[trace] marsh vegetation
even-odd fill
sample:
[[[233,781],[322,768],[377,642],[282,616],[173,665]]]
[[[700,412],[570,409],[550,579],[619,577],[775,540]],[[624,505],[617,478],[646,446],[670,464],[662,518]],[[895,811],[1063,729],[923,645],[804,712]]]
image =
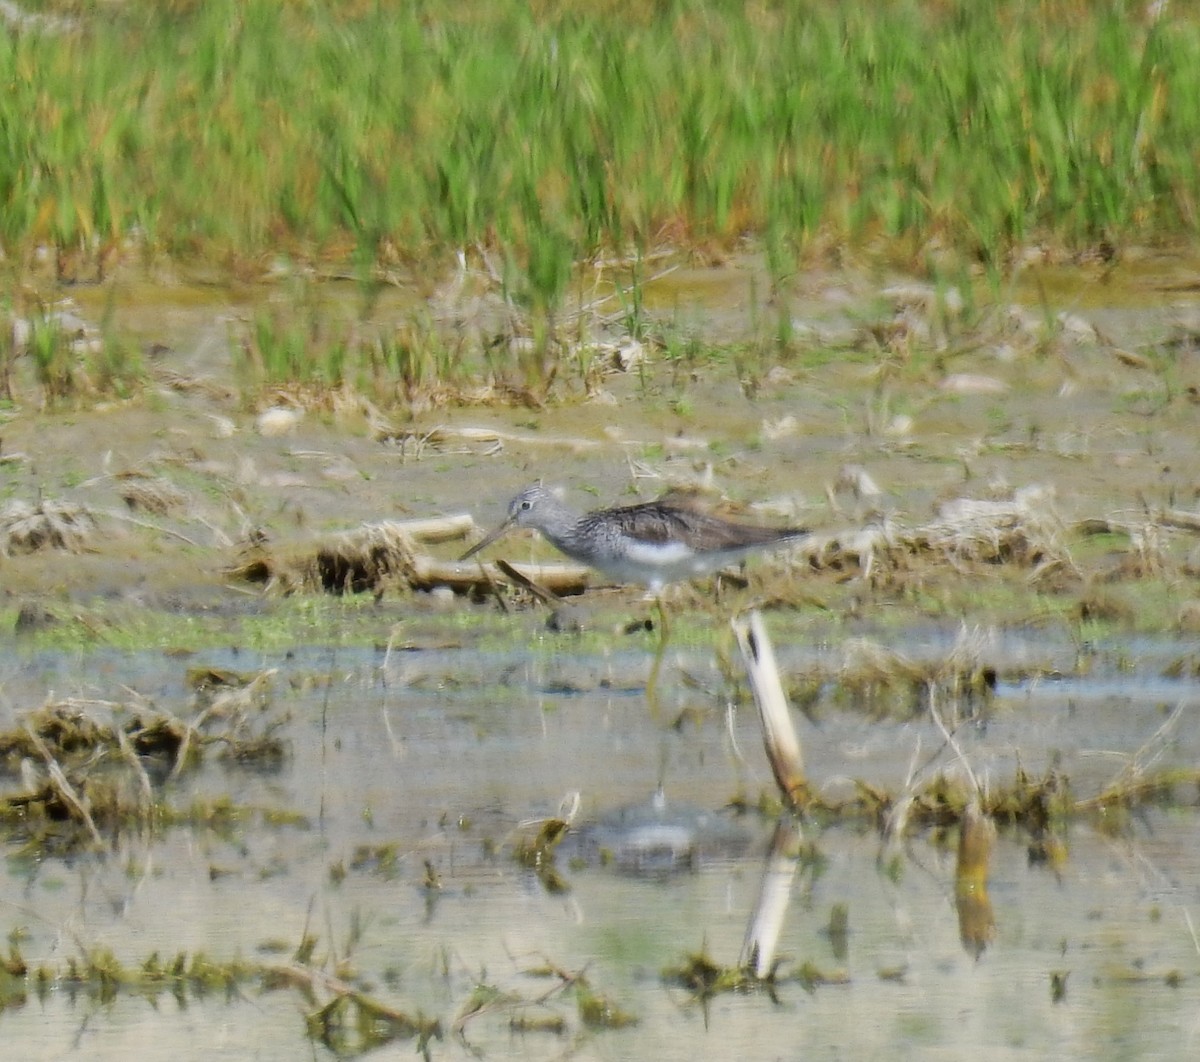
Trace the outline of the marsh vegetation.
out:
[[[0,1032],[35,1055],[210,1057],[214,1048],[349,1058],[388,1048],[433,1057],[741,1057],[835,1046],[862,1057],[912,1050],[1025,1055],[1170,1052],[1195,1034],[1182,988],[1200,975],[1196,935],[1200,558],[1195,416],[1200,394],[1200,17],[1184,4],[914,3],[541,2],[534,5],[87,1],[0,10],[0,837],[5,849],[7,955],[0,957]],[[518,488],[539,477],[568,486],[586,509],[674,491],[750,520],[815,528],[796,550],[675,590],[659,715],[646,710],[656,632],[642,598],[519,538],[467,565],[454,561]],[[769,627],[804,758],[767,757],[728,619],[754,609]]]

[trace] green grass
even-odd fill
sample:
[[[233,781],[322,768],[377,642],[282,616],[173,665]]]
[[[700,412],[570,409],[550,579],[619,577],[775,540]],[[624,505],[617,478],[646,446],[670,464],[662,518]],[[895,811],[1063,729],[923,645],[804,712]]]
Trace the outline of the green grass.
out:
[[[931,241],[998,269],[1012,247],[1040,238],[1068,248],[1107,248],[1196,234],[1200,203],[1200,16],[1178,3],[1158,22],[1147,21],[1144,2],[884,0],[866,4],[669,0],[641,9],[601,3],[461,4],[280,3],[264,0],[134,3],[69,5],[81,27],[68,35],[4,34],[0,46],[0,244],[16,269],[44,244],[103,262],[129,236],[150,254],[247,262],[268,252],[352,262],[365,279],[377,265],[408,263],[477,243],[499,251],[512,292],[537,312],[551,312],[568,287],[571,263],[606,248],[646,249],[670,239],[688,244],[759,237],[777,283],[812,246],[885,240],[916,254]]]
[[[412,312],[398,324],[363,326],[349,319],[341,309],[298,295],[281,304],[259,307],[250,323],[233,329],[234,368],[245,405],[253,406],[266,392],[301,389],[318,407],[332,389],[345,388],[390,410],[434,391],[441,385],[460,385],[483,370],[488,353],[466,348],[462,338],[438,329],[425,313]]]
[[[562,637],[543,633],[544,614],[536,612],[514,616],[463,604],[448,613],[413,613],[407,608],[378,606],[369,595],[341,597],[298,595],[280,599],[264,599],[246,613],[198,609],[189,613],[161,612],[93,599],[85,611],[65,612],[60,622],[20,636],[20,645],[32,650],[87,651],[96,646],[125,651],[201,651],[236,646],[248,651],[279,652],[304,646],[383,647],[393,638],[400,649],[408,644],[442,646],[457,641],[473,651],[503,653],[519,650],[552,660],[565,651]],[[897,595],[881,592],[871,600],[869,628],[882,634],[910,631],[916,626],[983,622],[1009,628],[1043,627],[1056,637],[1072,638],[1079,643],[1138,634],[1179,635],[1177,617],[1185,596],[1167,579],[1148,578],[1122,584],[1104,593],[1043,594],[1017,578],[972,579],[932,576],[921,590]],[[769,624],[780,645],[818,643],[862,632],[853,589],[824,582],[810,590],[811,600],[769,612]],[[650,608],[636,599],[589,608],[587,630],[569,639],[569,653],[583,655],[613,651],[652,654],[659,642],[656,630],[612,637],[633,618],[650,615]],[[673,606],[671,614],[671,649],[712,653],[715,645],[729,647],[727,616]],[[17,608],[0,608],[0,632],[14,631]]]
[[[27,334],[21,343],[14,338],[15,329],[0,337],[0,398],[16,403],[21,397],[37,394],[44,409],[64,409],[79,405],[85,400],[128,397],[140,389],[146,377],[140,349],[114,326],[111,306],[106,310],[99,330],[81,334],[74,314],[36,305],[14,314]],[[27,355],[23,363],[18,356],[23,353]]]

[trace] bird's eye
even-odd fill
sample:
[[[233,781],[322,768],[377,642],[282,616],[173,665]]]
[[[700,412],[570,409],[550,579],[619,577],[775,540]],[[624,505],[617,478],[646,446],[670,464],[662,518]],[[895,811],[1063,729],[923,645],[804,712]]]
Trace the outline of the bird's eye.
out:
[[[521,502],[521,509],[526,512],[532,508],[532,501],[526,499]]]

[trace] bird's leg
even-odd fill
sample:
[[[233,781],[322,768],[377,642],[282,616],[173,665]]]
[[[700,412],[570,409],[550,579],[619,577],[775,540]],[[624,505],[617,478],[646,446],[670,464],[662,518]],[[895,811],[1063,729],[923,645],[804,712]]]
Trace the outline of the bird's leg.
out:
[[[659,639],[652,665],[646,689],[646,696],[653,716],[656,720],[659,716],[659,705],[657,693],[657,684],[669,638],[670,630],[667,610],[661,592],[655,596],[655,606],[659,619]]]

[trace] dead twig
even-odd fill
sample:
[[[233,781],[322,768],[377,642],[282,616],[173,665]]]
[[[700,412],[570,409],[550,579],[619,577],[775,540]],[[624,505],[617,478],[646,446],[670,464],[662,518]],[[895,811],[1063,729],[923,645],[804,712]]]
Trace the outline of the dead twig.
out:
[[[31,743],[44,759],[52,786],[61,798],[75,813],[88,830],[96,847],[100,848],[104,847],[104,842],[85,802],[74,789],[59,764],[35,730],[27,722],[24,729]]]

